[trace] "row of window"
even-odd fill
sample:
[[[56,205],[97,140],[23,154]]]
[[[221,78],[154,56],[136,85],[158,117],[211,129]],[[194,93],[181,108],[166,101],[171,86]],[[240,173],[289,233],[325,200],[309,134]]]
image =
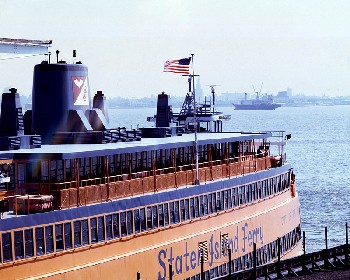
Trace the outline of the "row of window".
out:
[[[158,169],[189,164],[194,164],[195,160],[194,153],[194,147],[190,145],[183,147],[162,149],[149,151],[141,151],[132,153],[114,154],[114,155],[90,157],[77,159],[55,160],[44,160],[36,162],[19,163],[17,169],[16,179],[10,181],[14,184],[18,181],[20,185],[26,183],[53,182],[63,182],[75,180],[75,175],[79,172],[81,178],[87,179],[104,176],[106,171],[106,167],[108,167],[108,174],[115,175],[128,174],[132,172],[150,171],[155,168]],[[211,144],[199,145],[198,150],[199,162],[207,162],[213,160],[221,160],[229,158],[234,158],[244,154],[254,152],[255,148],[251,140],[243,142],[232,142]]]
[[[266,197],[282,191],[288,188],[290,180],[290,173],[287,172],[278,176],[249,184],[235,187],[220,191],[188,198],[115,213],[91,218],[41,227],[33,228],[11,232],[2,233],[0,256],[1,262],[6,262],[65,250],[132,235],[158,228],[191,220],[202,217],[225,210],[231,209]]]
[[[278,239],[268,244],[266,244],[262,247],[256,250],[256,255],[257,267],[271,262],[278,257]],[[283,236],[280,240],[280,252],[281,256],[292,248],[300,241],[301,237],[301,228],[299,224],[295,229]],[[231,261],[231,273],[233,273],[248,269],[253,268],[254,264],[254,254],[255,253],[251,252],[243,256],[235,259]],[[212,279],[225,276],[229,274],[229,263],[227,262],[213,268],[209,270],[205,271],[205,279]],[[184,279],[187,280],[200,280],[200,274]]]

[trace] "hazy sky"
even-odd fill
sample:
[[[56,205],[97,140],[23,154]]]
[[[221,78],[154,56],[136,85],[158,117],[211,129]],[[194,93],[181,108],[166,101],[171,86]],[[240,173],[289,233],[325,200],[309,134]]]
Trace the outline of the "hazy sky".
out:
[[[200,75],[200,80],[203,90],[209,93],[209,84],[218,84],[217,92],[253,92],[252,85],[259,89],[263,81],[263,92],[276,93],[289,87],[293,89],[293,94],[303,93],[309,95],[350,95],[350,1],[331,0],[327,1],[239,0],[168,0],[136,1],[130,0],[116,1],[56,0],[0,0],[0,37],[53,40],[51,52],[60,51],[64,60],[71,61],[72,50],[76,48],[78,59],[89,67],[89,77],[92,94],[97,90],[101,90],[108,96],[142,97],[165,92],[171,95],[181,96],[186,94],[187,80],[179,74],[163,73],[163,64],[168,59],[177,59],[187,57],[193,53],[195,73]],[[17,87],[22,94],[28,95],[31,91],[33,66],[42,61],[42,56],[24,59],[0,60],[0,89],[10,86]]]

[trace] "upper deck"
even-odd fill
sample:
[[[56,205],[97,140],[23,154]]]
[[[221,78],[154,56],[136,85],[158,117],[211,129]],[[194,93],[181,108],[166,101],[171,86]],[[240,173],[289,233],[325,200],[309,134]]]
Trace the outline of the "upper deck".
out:
[[[53,160],[82,158],[83,157],[106,156],[110,155],[140,152],[162,149],[168,149],[177,148],[194,145],[194,134],[182,134],[184,135],[161,138],[143,138],[139,141],[96,144],[79,144],[41,145],[41,147],[32,149],[23,149],[7,151],[0,151],[0,159],[28,160],[33,159],[49,159]],[[197,133],[197,141],[198,145],[218,144],[220,143],[246,141],[258,139],[266,139],[272,136],[271,132],[258,133],[244,132],[211,133]]]

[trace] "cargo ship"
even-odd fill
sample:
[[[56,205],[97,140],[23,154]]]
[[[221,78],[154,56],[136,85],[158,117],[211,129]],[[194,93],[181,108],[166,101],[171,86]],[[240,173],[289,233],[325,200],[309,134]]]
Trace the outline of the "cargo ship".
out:
[[[194,89],[189,86],[181,111],[176,114],[169,103],[169,96],[163,92],[158,95],[156,115],[150,118],[155,125],[139,129],[114,128],[109,125],[104,93],[99,90],[91,99],[87,66],[79,62],[71,64],[59,60],[57,52],[57,62],[44,61],[34,67],[32,95],[32,109],[23,114],[17,90],[12,88],[2,94],[0,124],[0,279],[195,279],[210,279],[252,267],[255,260],[260,265],[299,254],[301,245],[300,208],[293,167],[287,161],[285,150],[287,136],[284,131],[258,132],[224,132],[223,122],[231,118],[208,104],[196,104]]]
[[[245,93],[245,98],[238,103],[233,103],[235,110],[274,110],[277,108],[281,107],[281,104],[275,103],[274,103],[272,95],[266,95],[262,97],[260,95],[257,91],[256,93],[256,98],[254,99],[248,99],[247,97],[247,93]]]

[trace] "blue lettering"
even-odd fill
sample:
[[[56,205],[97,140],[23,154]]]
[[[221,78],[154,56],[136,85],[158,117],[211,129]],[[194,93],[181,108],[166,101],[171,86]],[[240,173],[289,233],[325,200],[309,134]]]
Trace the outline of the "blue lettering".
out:
[[[234,243],[233,248],[234,252],[238,252],[238,225],[236,228],[236,234],[234,238]]]
[[[190,264],[192,269],[195,269],[196,267],[196,252],[194,251],[192,251],[190,257]]]
[[[189,271],[188,258],[189,255],[188,250],[188,245],[186,241],[186,247],[185,245],[186,251],[184,255],[185,259],[186,272],[187,271]]]
[[[215,242],[215,259],[217,260],[219,257],[219,243],[217,242]]]
[[[172,247],[170,247],[170,258],[168,260],[169,264],[171,264],[172,266],[173,262],[174,258],[173,259],[173,254]],[[174,270],[170,273],[172,273],[172,276],[174,276]]]
[[[214,249],[213,238],[213,234],[210,239],[209,247],[210,255],[210,259],[209,266],[212,266],[214,258],[213,259],[214,255]]]
[[[158,272],[158,280],[165,280],[166,278],[166,266],[163,260],[165,257],[166,259],[166,252],[165,250],[161,250],[158,255],[158,261],[160,265],[163,270],[163,277],[161,273],[162,272]]]
[[[176,259],[175,264],[176,274],[181,274],[182,272],[182,256],[177,256]]]
[[[174,260],[173,255],[172,247],[170,247],[170,259],[169,257],[168,261],[171,265],[173,261]]]
[[[262,246],[264,243],[263,238],[264,240],[263,231],[263,227],[260,227],[260,241]]]
[[[243,243],[242,252],[245,252],[246,250],[246,242],[247,238],[246,233],[246,229],[248,226],[248,225],[246,222],[245,224],[242,228],[243,234]]]
[[[254,232],[252,231],[248,231],[248,244],[250,248],[253,244],[254,238]]]

